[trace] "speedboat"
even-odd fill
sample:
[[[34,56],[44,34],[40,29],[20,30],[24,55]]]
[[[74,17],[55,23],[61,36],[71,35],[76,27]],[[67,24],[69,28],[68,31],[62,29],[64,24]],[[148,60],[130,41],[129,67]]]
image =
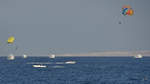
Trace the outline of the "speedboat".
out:
[[[33,65],[33,67],[42,68],[46,68],[48,66],[44,65]]]
[[[49,54],[49,58],[53,58],[54,59],[55,58],[55,54],[51,54],[50,56]]]
[[[139,54],[135,56],[133,57],[135,58],[140,58],[144,57],[140,54]]]
[[[23,58],[27,58],[27,55],[25,54],[23,54]]]
[[[68,61],[64,63],[68,64],[75,64],[77,62],[75,61]]]
[[[10,60],[14,60],[15,58],[16,57],[12,54],[10,54],[7,59]]]

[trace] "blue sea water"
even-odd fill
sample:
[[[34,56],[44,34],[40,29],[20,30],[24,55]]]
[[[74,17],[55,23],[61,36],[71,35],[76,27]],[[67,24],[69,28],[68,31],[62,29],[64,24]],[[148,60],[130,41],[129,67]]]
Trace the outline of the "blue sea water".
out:
[[[150,84],[150,59],[149,57],[145,57],[141,59],[135,59],[131,57],[56,57],[55,59],[51,59],[47,57],[29,57],[26,59],[24,59],[20,57],[18,57],[14,60],[9,60],[8,61],[6,57],[0,57],[0,84]],[[48,66],[45,68],[36,68],[31,66],[35,63],[35,64],[39,63],[43,63],[41,64]],[[76,64],[65,64],[66,61],[76,61]]]

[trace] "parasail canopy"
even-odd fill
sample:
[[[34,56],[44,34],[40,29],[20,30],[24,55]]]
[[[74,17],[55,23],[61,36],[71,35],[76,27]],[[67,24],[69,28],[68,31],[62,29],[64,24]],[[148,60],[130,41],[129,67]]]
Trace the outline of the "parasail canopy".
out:
[[[124,16],[129,15],[127,16],[132,16],[134,13],[133,8],[132,10],[131,6],[127,5],[124,5],[122,8],[122,13]]]
[[[14,36],[10,36],[7,41],[8,44],[13,44],[15,40],[15,37]]]

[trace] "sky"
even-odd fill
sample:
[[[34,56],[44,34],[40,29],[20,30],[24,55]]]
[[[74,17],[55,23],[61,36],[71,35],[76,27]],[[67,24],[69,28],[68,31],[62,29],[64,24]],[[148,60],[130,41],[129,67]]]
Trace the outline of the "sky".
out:
[[[0,0],[0,12],[1,10],[0,17],[0,55],[7,55],[9,50],[6,41],[9,36],[13,35],[16,39],[13,47],[17,46],[19,48],[15,51],[11,48],[14,53],[19,55],[25,53],[36,55],[48,54],[52,48],[53,50],[50,52],[61,53],[75,53],[103,51],[108,51],[125,50],[129,51],[134,50],[150,50],[150,44],[149,46],[150,40],[150,11],[149,12],[150,4],[149,6],[150,0]],[[134,12],[134,16],[122,16],[121,11],[123,5],[129,5],[133,8]],[[122,24],[117,24],[120,20]]]

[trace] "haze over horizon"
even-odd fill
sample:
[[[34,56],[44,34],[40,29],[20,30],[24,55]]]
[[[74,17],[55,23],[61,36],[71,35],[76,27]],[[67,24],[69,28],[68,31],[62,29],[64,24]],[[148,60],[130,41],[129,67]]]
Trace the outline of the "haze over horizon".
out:
[[[5,55],[9,54],[8,51],[8,47],[6,47],[6,42],[7,38],[11,35],[15,36],[16,40],[15,39],[15,44],[19,48],[13,53],[19,55],[25,53],[34,55],[35,54],[43,55],[50,53],[50,49],[56,49],[51,51],[51,52],[60,54],[71,53],[84,53],[88,52],[107,51],[129,51],[150,50],[150,37],[149,39],[150,33],[150,16],[149,18],[150,12],[149,10],[150,6],[150,0],[143,0],[145,1],[139,0],[99,0],[0,0],[0,12],[1,10],[0,19],[0,55]],[[128,5],[128,4],[132,7],[135,12],[133,16],[125,16],[121,15],[121,9],[123,5]],[[119,20],[123,23],[118,24]]]

